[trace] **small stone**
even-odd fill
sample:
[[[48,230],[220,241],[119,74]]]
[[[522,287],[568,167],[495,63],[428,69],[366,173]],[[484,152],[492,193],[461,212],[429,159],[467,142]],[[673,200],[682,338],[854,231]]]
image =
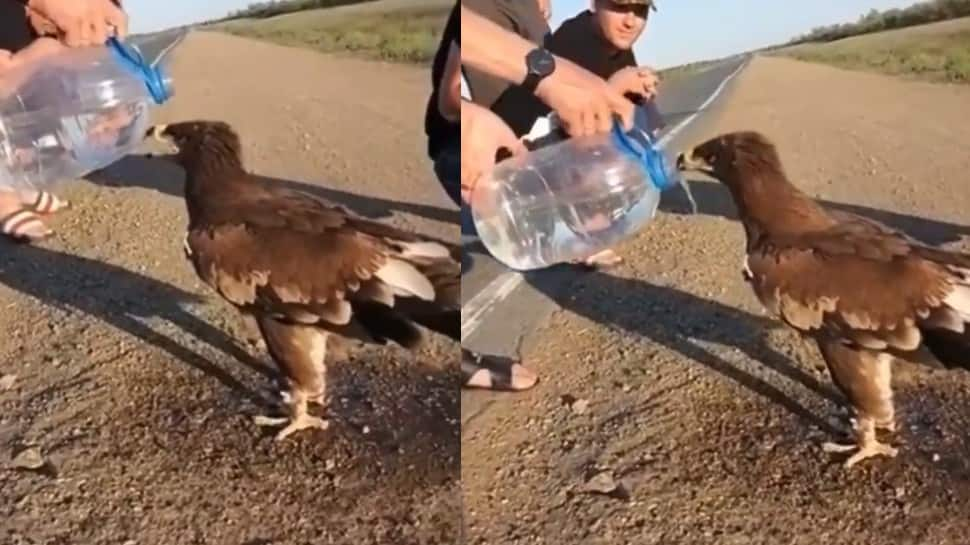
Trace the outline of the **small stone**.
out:
[[[12,374],[8,375],[0,375],[0,391],[3,391],[12,389],[14,385],[18,375]]]
[[[588,410],[589,405],[589,401],[585,399],[578,399],[571,404],[571,408],[573,412],[580,415],[585,414]]]
[[[333,470],[336,466],[336,462],[332,459],[327,459],[325,463],[325,469],[328,471]]]
[[[362,430],[362,433],[366,435],[370,433],[371,429],[370,431],[370,427],[365,425]]]
[[[932,461],[935,462],[939,462],[941,459],[940,455],[935,453],[934,453],[932,457]]]
[[[611,472],[605,471],[597,474],[590,479],[586,484],[584,489],[589,492],[608,494],[616,490],[617,484],[614,479]]]
[[[37,448],[29,448],[19,453],[13,460],[12,463],[13,468],[21,469],[36,470],[42,468],[46,463]]]
[[[896,499],[900,499],[905,496],[907,490],[903,487],[898,487],[894,490]]]

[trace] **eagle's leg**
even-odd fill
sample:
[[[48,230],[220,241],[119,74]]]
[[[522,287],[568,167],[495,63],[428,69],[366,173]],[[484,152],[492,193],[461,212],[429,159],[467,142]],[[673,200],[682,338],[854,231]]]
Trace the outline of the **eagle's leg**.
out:
[[[327,421],[310,415],[308,411],[308,402],[323,397],[325,390],[325,364],[327,340],[328,334],[315,327],[297,324],[282,323],[272,318],[259,316],[257,321],[272,357],[286,377],[291,389],[284,399],[285,404],[289,407],[290,418],[256,417],[255,424],[262,426],[288,425],[275,436],[280,441],[298,431],[309,429],[326,429],[329,425]]]
[[[856,451],[845,463],[845,467],[849,468],[866,459],[877,456],[896,457],[898,450],[878,441],[876,429],[895,430],[895,418],[891,380],[891,367],[892,359],[889,355],[856,348],[838,341],[824,338],[817,342],[835,383],[847,397],[857,416],[853,421],[853,429],[856,441],[853,445],[826,443],[822,445],[823,451],[831,453],[842,453]]]

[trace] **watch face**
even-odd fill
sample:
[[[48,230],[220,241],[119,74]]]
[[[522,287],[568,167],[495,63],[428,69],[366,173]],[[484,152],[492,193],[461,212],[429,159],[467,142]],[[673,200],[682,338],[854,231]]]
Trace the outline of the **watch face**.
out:
[[[555,67],[555,63],[554,58],[551,53],[547,50],[539,48],[530,52],[528,56],[528,65],[530,72],[534,73],[540,76],[547,76],[551,74]]]

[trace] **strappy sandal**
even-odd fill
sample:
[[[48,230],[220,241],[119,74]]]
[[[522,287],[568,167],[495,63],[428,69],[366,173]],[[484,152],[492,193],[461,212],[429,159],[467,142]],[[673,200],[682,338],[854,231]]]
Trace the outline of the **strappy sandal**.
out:
[[[22,208],[5,217],[0,218],[0,233],[19,243],[27,243],[45,239],[53,235],[53,231],[45,224],[40,216],[32,210],[26,208]]]
[[[469,388],[474,388],[498,391],[521,391],[530,389],[539,381],[536,374],[511,358],[500,356],[477,354],[462,348],[462,360],[461,365],[464,387]]]
[[[70,208],[70,202],[62,199],[51,193],[46,191],[40,191],[32,204],[28,205],[28,209],[43,215],[49,215]]]

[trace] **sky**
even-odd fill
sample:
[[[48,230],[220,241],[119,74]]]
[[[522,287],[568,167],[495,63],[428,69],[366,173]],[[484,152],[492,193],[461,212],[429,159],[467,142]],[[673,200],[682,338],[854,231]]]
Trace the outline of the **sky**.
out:
[[[816,26],[851,21],[871,9],[886,9],[911,5],[916,0],[813,0],[807,1],[777,0],[657,0],[659,11],[651,14],[647,29],[635,48],[639,63],[659,69],[694,61],[726,56],[739,52],[783,42]],[[126,0],[124,4],[129,14],[132,33],[148,32],[222,16],[233,10],[243,8],[254,0]],[[554,29],[566,18],[573,16],[589,5],[590,0],[552,0],[553,15],[550,24]]]
[[[917,0],[819,0],[803,1],[781,0],[657,0],[658,11],[651,13],[646,29],[634,49],[638,63],[660,69],[696,61],[722,57],[737,53],[784,42],[817,26],[854,21],[861,15],[874,8],[880,10],[903,7],[915,4]],[[565,19],[573,16],[589,6],[591,0],[552,0],[552,16],[549,24],[554,30]]]

